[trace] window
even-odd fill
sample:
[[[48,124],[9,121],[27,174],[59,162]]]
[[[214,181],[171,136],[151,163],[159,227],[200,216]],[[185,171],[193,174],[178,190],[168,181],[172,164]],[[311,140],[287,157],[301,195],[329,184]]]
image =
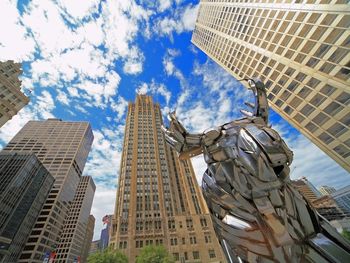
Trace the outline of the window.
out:
[[[336,89],[333,87],[327,84],[327,85],[324,86],[320,91],[321,93],[327,96],[331,95]]]
[[[199,253],[198,251],[193,251],[193,259],[199,259],[200,258]]]
[[[211,236],[209,235],[205,235],[205,242],[207,243],[211,243]]]
[[[310,105],[305,105],[301,110],[300,112],[306,116],[308,116],[316,109]]]
[[[177,261],[179,260],[179,253],[173,253],[173,256],[176,262]]]
[[[325,132],[324,132],[319,136],[317,137],[322,140],[325,144],[328,144],[330,143],[335,139],[329,135]]]
[[[194,237],[190,237],[190,243],[192,244],[196,244],[197,242],[196,241],[196,237],[192,236]]]
[[[309,122],[305,127],[308,131],[313,132],[316,130],[317,130],[317,126],[311,122]]]
[[[342,145],[339,145],[334,148],[334,149],[336,152],[338,154],[344,158],[348,158],[346,157],[350,156],[350,152],[349,149],[348,151],[346,147]]]
[[[334,115],[343,109],[344,107],[339,104],[335,102],[331,102],[324,110],[324,112],[325,112],[332,116],[333,115]]]
[[[207,227],[207,222],[205,218],[201,218],[200,221],[202,227]]]
[[[336,123],[330,127],[327,131],[332,135],[335,137],[338,137],[345,133],[347,131],[346,127],[338,123]]]
[[[215,258],[216,256],[215,251],[211,249],[210,251],[209,249],[209,257],[211,258]]]

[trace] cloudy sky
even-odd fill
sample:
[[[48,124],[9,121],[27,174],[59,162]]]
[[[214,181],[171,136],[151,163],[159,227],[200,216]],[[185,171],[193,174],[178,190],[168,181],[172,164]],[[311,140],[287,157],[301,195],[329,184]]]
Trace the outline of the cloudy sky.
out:
[[[39,120],[54,117],[74,121],[89,121],[92,125],[95,139],[83,174],[93,176],[97,186],[92,211],[96,219],[95,235],[93,239],[98,239],[102,226],[101,220],[104,215],[113,213],[127,106],[127,102],[134,100],[137,92],[152,95],[155,101],[160,103],[164,113],[176,108],[179,118],[190,131],[201,131],[240,116],[239,111],[244,101],[251,100],[251,94],[229,75],[190,42],[198,8],[198,1],[172,0],[106,0],[102,1],[94,0],[73,1],[69,0],[31,0],[16,1],[0,0],[0,60],[12,60],[23,63],[22,88],[30,97],[31,102],[0,130],[0,144],[5,145],[18,130],[28,121],[32,119]],[[291,166],[293,178],[305,176],[316,186],[329,185],[338,188],[348,184],[350,178],[347,172],[338,165],[276,114],[271,111],[271,120],[273,127],[281,133],[294,152],[295,158]],[[201,157],[196,157],[193,162],[199,182],[205,165]]]

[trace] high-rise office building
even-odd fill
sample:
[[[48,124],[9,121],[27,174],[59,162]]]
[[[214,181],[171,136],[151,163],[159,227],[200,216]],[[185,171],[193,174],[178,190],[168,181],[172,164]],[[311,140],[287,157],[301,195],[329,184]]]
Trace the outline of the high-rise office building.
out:
[[[54,179],[43,165],[37,158],[35,154],[17,153],[8,154],[4,153],[0,153],[0,243],[0,262],[7,263],[16,263],[24,247],[44,203],[53,185]]]
[[[35,262],[41,263],[46,255],[56,249],[63,228],[63,224],[67,214],[70,205],[73,200],[78,185],[93,141],[93,135],[89,123],[85,122],[68,122],[57,119],[49,119],[45,121],[29,121],[15,136],[4,149],[3,152],[26,152],[35,153],[38,158],[55,179],[52,189],[44,205],[18,262],[30,263]]]
[[[332,1],[294,1],[290,0],[276,1],[201,0],[192,42],[237,79],[259,77],[266,83],[269,102],[272,108],[345,169],[350,172],[350,113],[349,109],[350,99],[349,81],[350,71],[350,7],[346,0]]]
[[[81,254],[81,261],[82,263],[87,262],[87,259],[89,254],[92,241],[94,233],[95,221],[95,217],[92,215],[89,216],[89,217],[86,234],[84,240],[83,248]]]
[[[141,248],[148,245],[164,245],[173,256],[177,262],[193,261],[210,262],[217,262],[224,261],[223,256],[212,225],[208,210],[198,186],[190,160],[180,161],[176,153],[168,147],[161,129],[162,117],[159,104],[153,102],[151,97],[144,95],[137,95],[135,103],[129,103],[120,171],[115,212],[113,220],[110,241],[110,246],[122,250],[128,257],[130,262],[134,262]]]
[[[322,186],[319,188],[319,192],[323,195],[329,195],[337,191],[336,190],[334,187],[326,186]]]
[[[323,195],[323,196],[317,199],[312,202],[313,207],[316,208],[317,212],[320,214],[329,221],[337,220],[341,220],[350,216],[350,213],[347,213],[342,210],[337,204],[335,200],[329,195]]]
[[[90,246],[89,255],[96,253],[100,251],[100,240],[94,240],[96,241],[92,241]]]
[[[85,242],[91,243],[92,239],[92,235],[90,236],[90,240],[85,240],[87,232],[92,230],[88,229],[89,223],[90,212],[96,187],[91,176],[82,176],[69,209],[68,215],[65,220],[63,229],[56,251],[57,254],[55,258],[55,263],[76,262],[81,261],[83,253],[85,253],[84,248]]]
[[[350,213],[350,185],[349,185],[342,188],[331,194],[331,195],[333,198],[337,203],[341,209],[347,213]]]
[[[27,104],[29,103],[29,98],[21,92],[21,81],[19,80],[19,76],[22,72],[20,63],[15,63],[12,61],[0,62],[0,127],[2,126],[16,114],[20,110]]]
[[[312,184],[312,183],[307,180],[307,178],[303,177],[297,180],[293,180],[292,183],[297,189],[306,199],[312,203],[314,201],[320,197],[321,197],[321,195],[318,191]]]
[[[105,215],[102,220],[103,222],[106,226],[105,228],[101,230],[100,239],[100,249],[103,250],[107,248],[109,244],[109,235],[112,222],[113,215]]]

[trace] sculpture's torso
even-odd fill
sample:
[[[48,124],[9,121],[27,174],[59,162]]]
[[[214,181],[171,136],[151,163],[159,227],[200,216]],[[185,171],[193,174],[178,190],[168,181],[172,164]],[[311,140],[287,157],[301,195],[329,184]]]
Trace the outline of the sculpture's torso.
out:
[[[300,194],[290,187],[289,170],[288,166],[292,160],[292,153],[280,137],[276,131],[261,124],[260,119],[248,118],[235,121],[205,133],[202,139],[205,159],[208,164],[208,169],[203,179],[203,186],[205,198],[212,213],[218,215],[213,217],[219,236],[226,240],[227,246],[239,247],[244,245],[244,250],[235,252],[244,260],[251,261],[263,259],[284,262],[289,258],[294,258],[299,263],[301,254],[301,247],[294,247],[303,240],[315,234],[314,228],[311,218],[307,216],[302,218],[300,214],[307,214],[314,211],[308,211],[307,204]],[[246,224],[227,227],[225,222],[238,219]],[[286,205],[286,199],[290,205]]]

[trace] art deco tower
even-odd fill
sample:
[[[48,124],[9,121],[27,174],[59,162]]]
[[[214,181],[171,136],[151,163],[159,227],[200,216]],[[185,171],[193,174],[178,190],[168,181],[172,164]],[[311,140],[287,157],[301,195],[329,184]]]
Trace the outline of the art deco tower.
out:
[[[18,152],[35,153],[37,157],[54,178],[55,181],[51,191],[47,198],[20,258],[19,262],[42,262],[46,254],[55,250],[57,246],[63,228],[63,224],[79,183],[93,140],[93,135],[89,123],[85,122],[67,122],[56,119],[49,119],[45,121],[29,121],[15,136],[3,150],[4,153],[11,152]]]
[[[345,169],[350,172],[350,92],[349,88],[350,76],[350,6],[345,0],[333,1],[294,1],[290,0],[274,1],[201,0],[192,42],[237,79],[253,77],[259,77],[266,83],[268,90],[268,98],[272,108],[301,132]]]
[[[154,104],[151,97],[144,95],[138,95],[135,103],[129,103],[118,187],[115,212],[111,230],[110,247],[121,249],[128,257],[130,262],[134,262],[142,246],[162,244],[167,248],[177,261],[183,262],[187,261],[216,262],[224,261],[221,249],[215,235],[207,208],[197,183],[193,169],[190,161],[180,161],[176,153],[167,146],[161,129],[162,117],[159,104]]]

